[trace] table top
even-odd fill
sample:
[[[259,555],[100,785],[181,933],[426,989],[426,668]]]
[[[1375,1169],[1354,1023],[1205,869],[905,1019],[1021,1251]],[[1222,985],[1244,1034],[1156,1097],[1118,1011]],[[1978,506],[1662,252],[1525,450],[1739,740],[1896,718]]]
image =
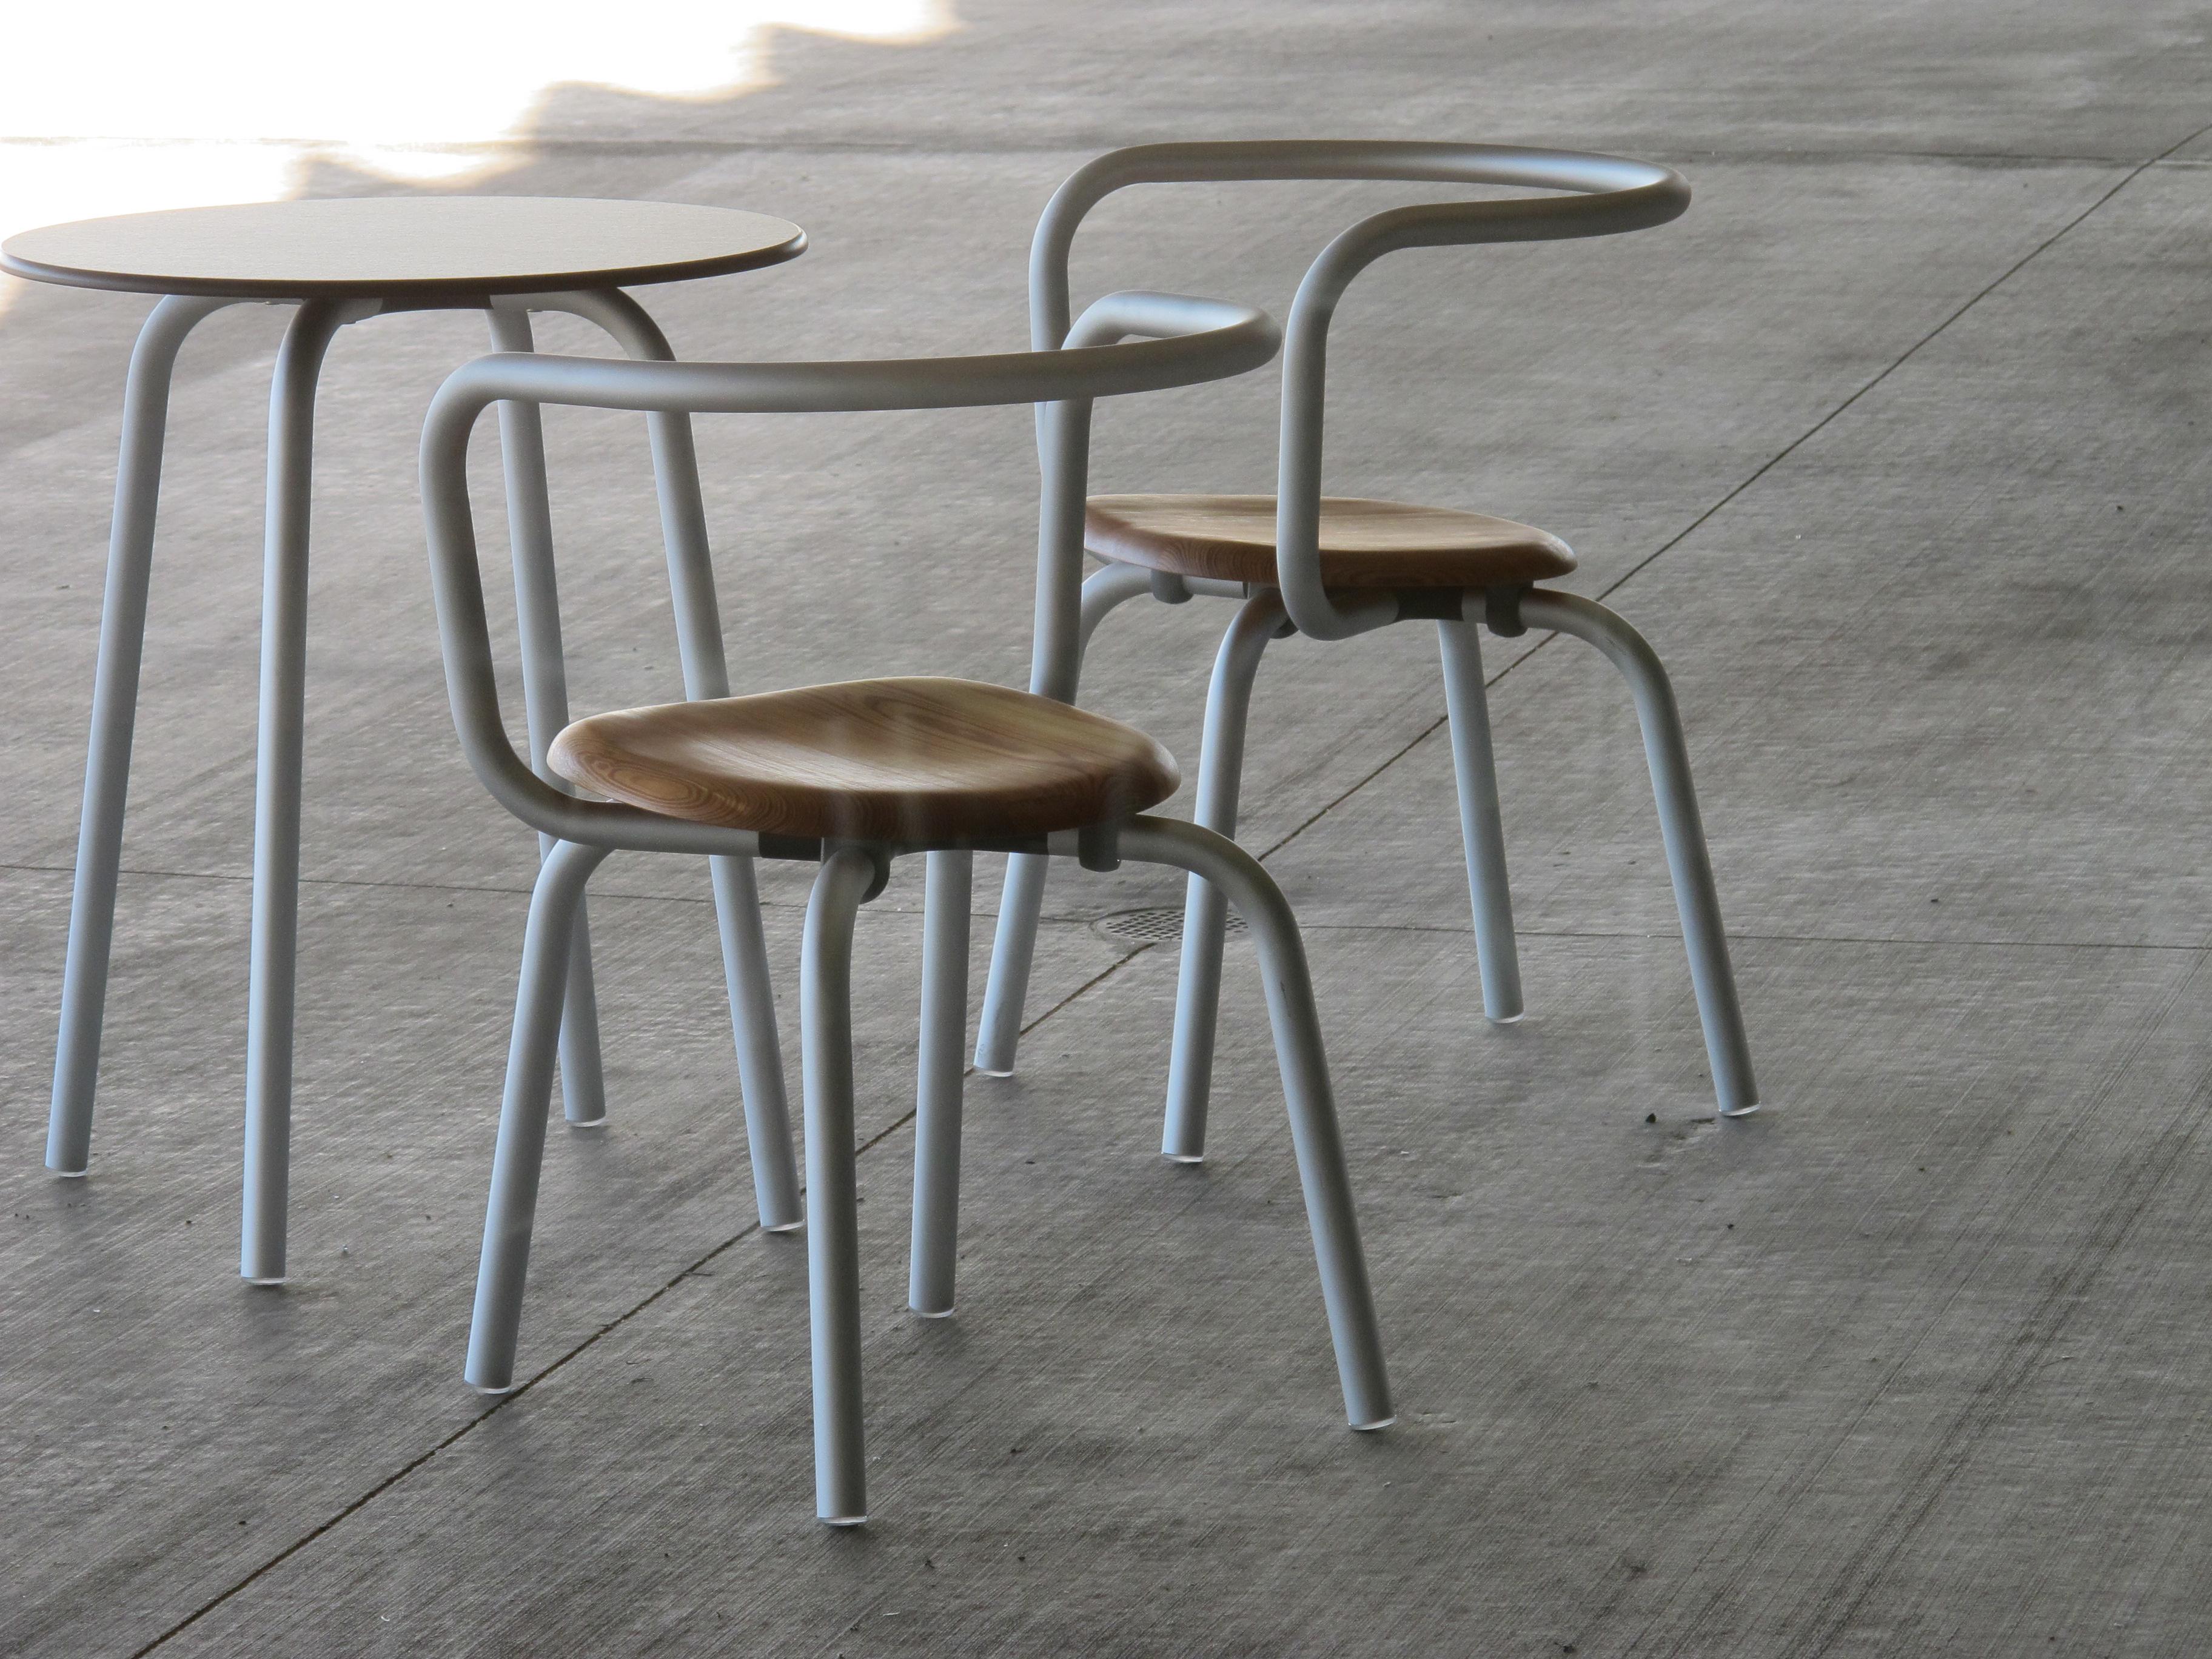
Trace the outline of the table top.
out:
[[[247,299],[370,298],[532,293],[646,284],[726,274],[784,262],[805,251],[805,232],[784,220],[734,210],[670,203],[527,197],[416,197],[322,199],[188,209],[82,221],[21,232],[0,245],[0,270],[33,280],[109,290]]]

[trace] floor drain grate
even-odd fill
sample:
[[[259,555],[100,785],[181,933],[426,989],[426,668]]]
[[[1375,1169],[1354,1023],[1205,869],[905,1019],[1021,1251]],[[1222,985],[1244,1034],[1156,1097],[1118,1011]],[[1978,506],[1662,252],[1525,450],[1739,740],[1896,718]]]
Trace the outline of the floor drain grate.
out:
[[[1117,941],[1149,945],[1177,943],[1182,939],[1184,915],[1182,905],[1135,909],[1109,915],[1092,924],[1097,932]],[[1226,919],[1226,934],[1231,940],[1245,936],[1247,930],[1243,919],[1232,910]]]

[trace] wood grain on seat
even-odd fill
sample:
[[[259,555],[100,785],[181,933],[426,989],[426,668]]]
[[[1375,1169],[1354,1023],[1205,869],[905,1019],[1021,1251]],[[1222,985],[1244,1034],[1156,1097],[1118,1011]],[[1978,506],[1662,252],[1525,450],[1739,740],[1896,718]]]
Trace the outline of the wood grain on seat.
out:
[[[902,678],[848,682],[732,698],[677,703],[597,715],[574,722],[554,740],[550,758],[561,776],[600,794],[667,816],[762,833],[912,843],[1044,833],[1124,817],[1164,801],[1180,782],[1174,758],[1141,731],[1095,714],[1000,686],[945,678]]]
[[[1548,579],[1572,572],[1577,562],[1565,542],[1537,528],[1478,513],[1357,498],[1323,497],[1320,539],[1322,583],[1330,588],[1469,588]],[[1272,586],[1275,581],[1276,498],[1269,495],[1130,495],[1092,496],[1086,506],[1085,546],[1102,557],[1181,575]]]

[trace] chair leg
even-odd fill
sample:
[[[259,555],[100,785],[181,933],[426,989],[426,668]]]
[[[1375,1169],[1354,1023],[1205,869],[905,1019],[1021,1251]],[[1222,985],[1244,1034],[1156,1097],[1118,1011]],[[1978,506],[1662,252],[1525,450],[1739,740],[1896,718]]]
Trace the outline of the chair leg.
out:
[[[1349,1424],[1357,1430],[1381,1429],[1394,1419],[1376,1315],[1364,1263],[1309,969],[1295,918],[1279,890],[1259,863],[1233,842],[1201,827],[1166,819],[1137,817],[1119,829],[1119,851],[1125,857],[1180,867],[1203,876],[1226,893],[1253,932],[1263,976],[1297,1161]]]
[[[804,1219],[769,959],[762,922],[755,859],[718,855],[709,860],[717,910],[757,1214],[764,1231],[782,1232],[797,1229]]]
[[[850,984],[854,922],[857,908],[874,882],[875,863],[867,854],[849,848],[832,853],[821,865],[807,912],[800,978],[810,1306],[817,1517],[833,1526],[856,1526],[867,1519],[863,1422]]]
[[[178,352],[197,323],[232,301],[170,296],[159,301],[143,325],[131,361],[94,683],[86,778],[74,883],[46,1159],[46,1168],[66,1177],[88,1172],[99,1060],[171,380]]]
[[[301,305],[285,334],[271,386],[255,804],[254,855],[250,954],[240,1273],[252,1284],[275,1285],[284,1279],[295,1008],[313,447],[317,383],[325,353],[347,314],[336,301],[311,301]]]
[[[963,1067],[966,1028],[973,854],[965,851],[937,851],[927,854],[924,954],[908,1305],[929,1318],[949,1316],[954,1310],[962,1118]]]
[[[1624,674],[1635,700],[1720,1112],[1735,1117],[1755,1111],[1760,1103],[1678,711],[1667,674],[1656,652],[1626,621],[1608,609],[1576,594],[1535,589],[1521,599],[1521,617],[1528,625],[1572,635],[1596,647]]]
[[[465,1376],[479,1393],[499,1394],[512,1390],[520,1322],[574,929],[588,878],[607,854],[605,848],[558,842],[540,866],[527,923]]]
[[[1014,1069],[1049,858],[1043,855],[1016,854],[1009,857],[975,1055],[975,1069],[989,1076],[1010,1076]],[[1131,566],[1110,566],[1095,573],[1083,583],[1078,641],[1079,657],[1105,617],[1121,604],[1150,591],[1150,573]]]
[[[1013,854],[1008,858],[974,1059],[976,1071],[988,1076],[1003,1077],[1013,1074],[1049,859],[1041,854]]]
[[[1449,727],[1486,1018],[1496,1024],[1510,1024],[1522,1018],[1524,1010],[1479,633],[1474,623],[1447,617],[1437,622]]]
[[[1162,1154],[1176,1162],[1197,1163],[1203,1158],[1218,1018],[1227,903],[1218,887],[1194,874],[1188,884]],[[1218,648],[1206,711],[1194,821],[1225,837],[1235,832],[1251,688],[1267,644],[1284,632],[1287,618],[1279,593],[1267,589],[1244,602]]]

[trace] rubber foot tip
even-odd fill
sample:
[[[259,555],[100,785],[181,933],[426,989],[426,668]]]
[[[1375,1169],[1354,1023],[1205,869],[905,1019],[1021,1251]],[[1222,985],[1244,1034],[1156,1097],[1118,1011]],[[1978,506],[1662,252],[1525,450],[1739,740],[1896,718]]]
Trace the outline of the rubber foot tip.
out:
[[[82,1180],[88,1176],[88,1167],[72,1170],[52,1169],[50,1172],[55,1178],[64,1180]]]
[[[1003,1079],[1011,1077],[1015,1074],[1013,1068],[1010,1066],[1004,1069],[999,1069],[979,1065],[975,1067],[977,1075],[992,1078]]]
[[[1166,1161],[1181,1165],[1196,1165],[1204,1163],[1204,1153],[1182,1153],[1164,1151],[1162,1156]]]
[[[1724,1117],[1732,1119],[1744,1117],[1758,1113],[1762,1108],[1763,1103],[1754,1101],[1743,1106],[1723,1109],[1720,1115]]]
[[[795,1232],[802,1229],[804,1223],[803,1218],[786,1222],[762,1223],[762,1229],[764,1232],[780,1235]]]
[[[603,1130],[609,1127],[610,1118],[603,1114],[600,1117],[586,1121],[567,1120],[567,1127],[573,1131],[597,1131]]]
[[[1522,1022],[1526,1017],[1524,1011],[1504,1016],[1485,1015],[1491,1024],[1501,1026],[1510,1026]]]
[[[835,1528],[851,1528],[864,1525],[869,1518],[866,1514],[852,1516],[823,1516],[818,1517],[824,1525]]]
[[[1398,1419],[1395,1413],[1370,1422],[1354,1424],[1350,1425],[1355,1432],[1365,1433],[1380,1431],[1394,1425]]]
[[[956,1310],[951,1307],[947,1307],[940,1310],[933,1310],[910,1306],[910,1311],[920,1318],[933,1320],[950,1319]]]
[[[487,1397],[501,1397],[515,1392],[520,1385],[514,1382],[496,1386],[483,1385],[471,1381],[466,1384],[473,1393]]]
[[[241,1277],[246,1284],[257,1287],[280,1287],[288,1282],[286,1275],[282,1274],[266,1277],[257,1276],[248,1273],[242,1273]]]

